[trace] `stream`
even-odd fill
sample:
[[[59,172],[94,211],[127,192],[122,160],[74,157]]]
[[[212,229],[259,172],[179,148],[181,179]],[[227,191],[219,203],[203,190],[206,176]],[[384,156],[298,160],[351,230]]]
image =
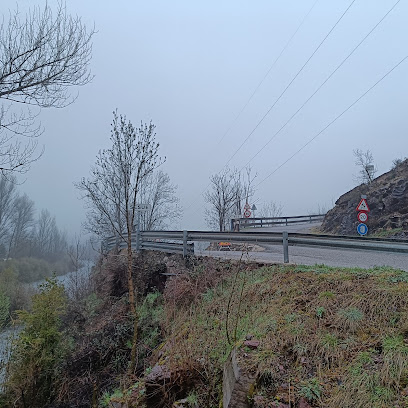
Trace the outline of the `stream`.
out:
[[[9,351],[7,346],[11,338],[19,333],[22,327],[8,327],[0,331],[0,393],[2,390],[2,385],[4,378],[5,372],[1,365],[5,364],[8,360],[9,356]],[[63,284],[68,293],[72,285],[74,285],[76,281],[87,277],[90,273],[93,262],[87,262],[85,266],[83,267],[77,272],[74,271],[64,275],[58,276],[56,278],[59,283]],[[37,289],[39,285],[45,282],[45,279],[39,281],[27,284]]]

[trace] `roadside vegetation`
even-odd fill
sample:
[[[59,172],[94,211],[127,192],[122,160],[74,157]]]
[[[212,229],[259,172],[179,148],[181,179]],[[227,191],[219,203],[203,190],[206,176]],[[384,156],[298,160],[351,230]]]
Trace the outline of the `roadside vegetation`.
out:
[[[406,272],[383,267],[366,270],[355,268],[333,268],[322,265],[309,266],[279,265],[266,266],[238,261],[225,261],[206,258],[184,261],[176,256],[169,258],[162,254],[148,253],[134,260],[133,269],[138,285],[138,338],[135,374],[129,374],[133,336],[133,322],[127,294],[127,255],[112,256],[100,263],[94,274],[95,287],[83,293],[80,301],[69,299],[52,282],[48,282],[33,304],[32,312],[20,315],[26,322],[26,327],[37,320],[32,314],[50,304],[50,299],[60,302],[51,315],[53,339],[41,352],[18,351],[33,335],[41,348],[43,326],[34,324],[16,342],[12,362],[9,366],[7,391],[3,396],[19,396],[19,406],[24,406],[18,390],[24,389],[45,399],[31,406],[68,407],[112,407],[120,403],[133,407],[170,407],[176,402],[185,407],[218,407],[222,396],[223,367],[231,351],[236,348],[242,370],[255,374],[256,381],[248,396],[250,403],[257,408],[274,406],[307,407],[403,407],[408,405],[408,276]],[[168,267],[177,273],[165,282],[158,280],[158,272],[166,272]],[[39,381],[28,384],[27,379],[35,370]],[[254,348],[244,345],[247,339],[260,343]],[[56,356],[51,365],[46,353]]]

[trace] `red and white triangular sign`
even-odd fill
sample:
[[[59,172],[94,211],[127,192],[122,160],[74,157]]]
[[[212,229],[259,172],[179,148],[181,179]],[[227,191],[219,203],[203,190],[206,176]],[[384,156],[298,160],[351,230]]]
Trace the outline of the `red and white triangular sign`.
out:
[[[358,211],[367,212],[371,211],[370,210],[367,203],[366,199],[361,199],[360,203],[359,204],[356,209]]]

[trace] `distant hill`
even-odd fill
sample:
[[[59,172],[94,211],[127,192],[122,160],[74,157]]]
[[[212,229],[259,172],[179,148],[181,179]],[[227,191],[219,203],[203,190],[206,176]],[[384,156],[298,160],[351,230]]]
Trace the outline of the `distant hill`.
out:
[[[369,184],[362,184],[342,195],[336,202],[334,208],[327,213],[321,226],[321,230],[326,233],[342,235],[358,235],[356,230],[358,224],[356,208],[358,205],[362,195],[366,195],[370,212],[366,223],[369,229],[369,235],[402,238],[408,238],[408,160],[404,160],[403,162],[388,172],[378,177]]]

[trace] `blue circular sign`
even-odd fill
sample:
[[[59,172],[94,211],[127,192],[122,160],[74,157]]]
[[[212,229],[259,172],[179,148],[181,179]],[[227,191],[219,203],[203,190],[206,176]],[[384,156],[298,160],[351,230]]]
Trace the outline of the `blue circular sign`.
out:
[[[366,224],[360,223],[357,227],[357,232],[361,235],[363,236],[367,234],[368,232],[368,228]]]

